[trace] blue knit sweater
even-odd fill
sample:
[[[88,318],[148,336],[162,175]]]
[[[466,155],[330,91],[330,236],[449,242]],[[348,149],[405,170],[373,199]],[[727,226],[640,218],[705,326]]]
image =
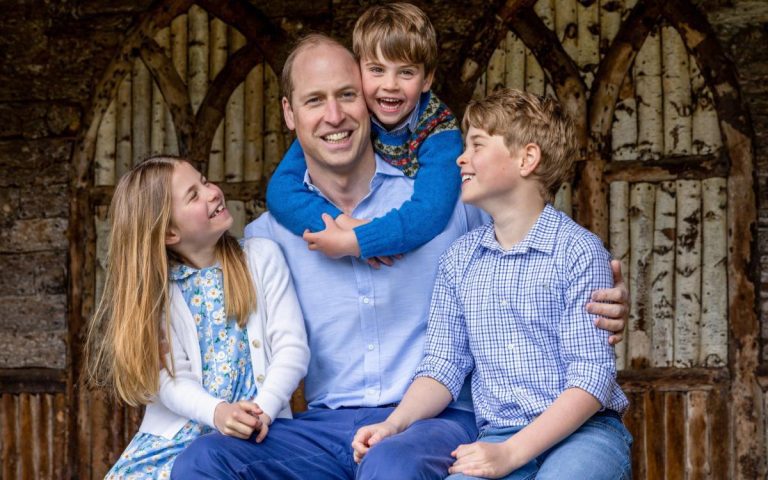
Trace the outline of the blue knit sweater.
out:
[[[460,174],[455,161],[462,151],[461,133],[452,114],[445,115],[445,106],[430,91],[421,95],[419,106],[419,120],[415,131],[403,130],[398,134],[391,133],[372,122],[372,132],[374,147],[383,158],[415,179],[413,196],[399,208],[354,229],[363,258],[406,253],[428,242],[444,229],[455,207],[460,187]],[[303,182],[306,169],[304,154],[298,142],[294,141],[269,182],[266,198],[268,209],[281,224],[298,236],[306,230],[320,231],[325,228],[321,218],[321,213],[328,213],[334,218],[341,214],[340,210],[323,198],[307,189]],[[438,118],[435,113],[443,113]]]

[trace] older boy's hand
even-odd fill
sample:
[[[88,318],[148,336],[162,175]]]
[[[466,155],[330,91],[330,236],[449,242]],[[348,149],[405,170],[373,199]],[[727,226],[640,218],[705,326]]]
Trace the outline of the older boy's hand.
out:
[[[350,229],[342,229],[331,216],[323,213],[322,218],[326,228],[322,231],[314,233],[307,231],[303,234],[303,238],[308,244],[308,249],[316,251],[320,251],[331,258],[338,258],[346,256],[360,256],[360,249],[354,231]]]
[[[396,426],[391,423],[386,421],[366,426],[359,429],[355,435],[351,445],[354,452],[353,456],[356,463],[360,463],[369,449],[382,440],[399,432]]]
[[[610,344],[614,345],[622,341],[622,333],[625,327],[629,310],[629,294],[621,272],[621,263],[617,260],[612,260],[611,264],[614,280],[614,288],[598,290],[592,293],[591,300],[586,306],[588,313],[601,316],[594,322],[598,328],[615,333],[608,338]]]
[[[471,477],[494,478],[500,478],[507,475],[524,464],[521,460],[516,458],[515,452],[507,442],[501,443],[476,442],[474,443],[461,445],[450,454],[457,459],[449,469],[449,474],[461,473]]]
[[[243,400],[236,403],[222,402],[216,406],[214,414],[214,425],[222,434],[238,438],[245,439],[249,438],[253,432],[261,427],[261,421],[259,417],[263,414],[262,410],[255,403]]]

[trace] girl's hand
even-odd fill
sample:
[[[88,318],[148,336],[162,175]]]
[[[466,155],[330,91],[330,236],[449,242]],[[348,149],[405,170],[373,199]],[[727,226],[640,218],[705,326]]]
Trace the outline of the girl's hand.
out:
[[[259,417],[261,423],[261,427],[257,436],[255,440],[257,443],[261,443],[266,437],[268,433],[272,420],[268,414],[262,413]]]
[[[450,454],[457,459],[449,469],[449,474],[462,473],[467,476],[489,478],[502,478],[526,463],[516,457],[516,451],[506,442],[500,443],[476,442],[471,444],[461,445]]]
[[[214,414],[214,424],[218,431],[225,435],[243,439],[249,438],[253,432],[261,426],[262,422],[259,417],[263,415],[262,410],[255,403],[243,400],[236,403],[221,402],[216,407]]]

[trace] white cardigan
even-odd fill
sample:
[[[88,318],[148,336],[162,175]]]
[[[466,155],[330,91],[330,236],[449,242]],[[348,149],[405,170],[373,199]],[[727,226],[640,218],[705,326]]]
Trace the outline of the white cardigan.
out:
[[[244,249],[256,292],[257,306],[248,318],[247,329],[253,373],[258,389],[255,401],[270,418],[291,417],[289,401],[300,380],[306,375],[309,358],[309,352],[303,318],[288,268],[279,246],[271,240],[253,237],[245,242]],[[171,438],[191,419],[214,428],[214,409],[222,400],[211,395],[202,387],[202,359],[194,320],[178,286],[173,283],[171,291],[171,339],[175,376],[171,377],[165,369],[161,370],[159,391],[154,402],[147,405],[140,431]]]

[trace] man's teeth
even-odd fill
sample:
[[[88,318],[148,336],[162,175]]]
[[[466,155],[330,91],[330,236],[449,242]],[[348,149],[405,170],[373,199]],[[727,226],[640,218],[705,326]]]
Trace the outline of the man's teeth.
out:
[[[338,132],[330,134],[323,136],[324,140],[331,143],[338,143],[344,140],[349,137],[350,133],[348,130],[343,132]]]
[[[223,203],[216,208],[210,216],[210,218],[212,218],[216,216],[223,211],[225,207],[224,207]]]

